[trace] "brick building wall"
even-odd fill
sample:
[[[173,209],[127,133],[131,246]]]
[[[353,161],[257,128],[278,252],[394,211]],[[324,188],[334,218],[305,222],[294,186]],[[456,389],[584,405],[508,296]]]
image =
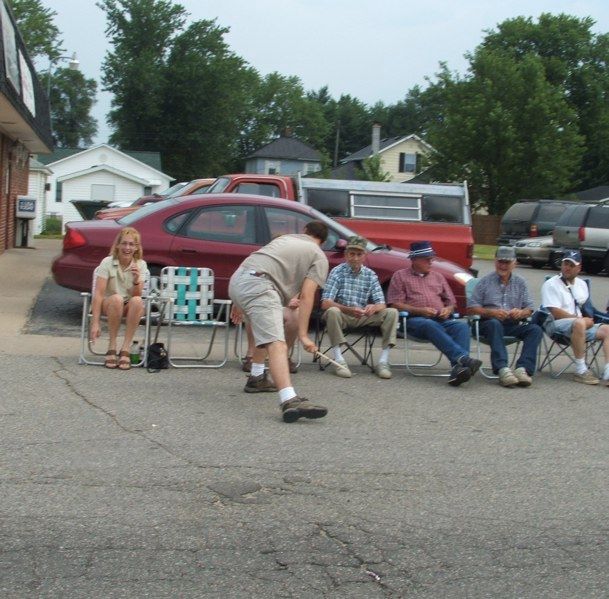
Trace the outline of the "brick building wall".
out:
[[[29,152],[24,146],[0,133],[0,255],[7,249],[15,247],[17,235],[15,217],[17,195],[26,195],[28,188],[29,162]]]

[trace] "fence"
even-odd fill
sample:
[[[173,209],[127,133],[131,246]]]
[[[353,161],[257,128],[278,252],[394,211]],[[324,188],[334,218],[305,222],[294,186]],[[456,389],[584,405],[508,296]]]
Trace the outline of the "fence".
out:
[[[499,215],[492,215],[472,214],[472,225],[474,241],[475,244],[496,245],[498,236],[499,236],[501,216]]]

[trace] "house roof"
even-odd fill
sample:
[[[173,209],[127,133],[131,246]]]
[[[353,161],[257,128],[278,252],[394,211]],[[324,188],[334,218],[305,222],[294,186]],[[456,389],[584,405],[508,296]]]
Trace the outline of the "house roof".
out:
[[[68,180],[101,171],[107,171],[124,178],[133,181],[142,185],[149,185],[150,181],[141,178],[111,166],[107,165],[98,165],[73,173],[67,174],[61,177],[58,177],[57,180],[62,182]]]
[[[432,150],[432,147],[420,137],[414,134],[411,134],[406,136],[399,136],[381,139],[379,145],[379,153],[381,153],[404,141],[413,140],[417,141],[424,145],[428,150]],[[371,144],[355,152],[340,161],[344,163],[352,161],[360,161],[372,155],[372,146]]]
[[[37,160],[31,157],[30,156],[29,163],[29,170],[32,171],[38,171],[43,172],[49,174],[51,174],[53,171]]]
[[[158,171],[162,170],[160,153],[156,152],[121,150],[105,144],[100,144],[87,148],[57,148],[53,153],[44,155],[38,155],[37,160],[44,165],[51,164],[85,151],[104,146],[111,148],[145,164]]]
[[[321,154],[311,146],[294,137],[288,136],[282,136],[259,148],[246,158],[264,158],[283,159],[307,161],[321,161]]]
[[[573,193],[579,200],[584,202],[605,200],[609,198],[609,185],[602,185],[604,186],[599,186],[585,190],[579,191]]]

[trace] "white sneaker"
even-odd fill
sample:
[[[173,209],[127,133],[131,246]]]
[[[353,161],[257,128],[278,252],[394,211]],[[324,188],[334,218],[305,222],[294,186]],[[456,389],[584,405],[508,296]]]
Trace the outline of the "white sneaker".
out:
[[[392,373],[388,364],[380,362],[375,367],[375,373],[379,378],[384,379],[389,379],[392,377]]]
[[[513,387],[519,385],[519,380],[513,372],[509,368],[505,367],[499,370],[499,381],[502,386],[507,387]]]
[[[524,367],[519,367],[512,372],[518,380],[518,386],[523,387],[528,387],[532,384],[533,380],[531,376],[529,375]]]
[[[352,378],[352,373],[349,368],[346,362],[342,359],[343,360],[334,360],[341,366],[334,366],[334,372],[338,377],[345,378]]]

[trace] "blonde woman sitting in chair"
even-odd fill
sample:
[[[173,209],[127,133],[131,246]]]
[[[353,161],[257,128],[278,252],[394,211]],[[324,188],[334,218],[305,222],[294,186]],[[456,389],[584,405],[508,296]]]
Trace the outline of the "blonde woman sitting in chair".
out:
[[[109,256],[103,259],[95,271],[92,296],[90,339],[93,343],[101,334],[100,319],[103,314],[107,318],[109,334],[109,344],[105,359],[105,368],[127,370],[131,367],[129,348],[144,312],[144,304],[142,298],[147,266],[142,258],[143,254],[139,232],[135,228],[127,227],[121,230],[113,244]],[[124,340],[117,355],[117,340],[121,321],[124,316],[126,322]]]

